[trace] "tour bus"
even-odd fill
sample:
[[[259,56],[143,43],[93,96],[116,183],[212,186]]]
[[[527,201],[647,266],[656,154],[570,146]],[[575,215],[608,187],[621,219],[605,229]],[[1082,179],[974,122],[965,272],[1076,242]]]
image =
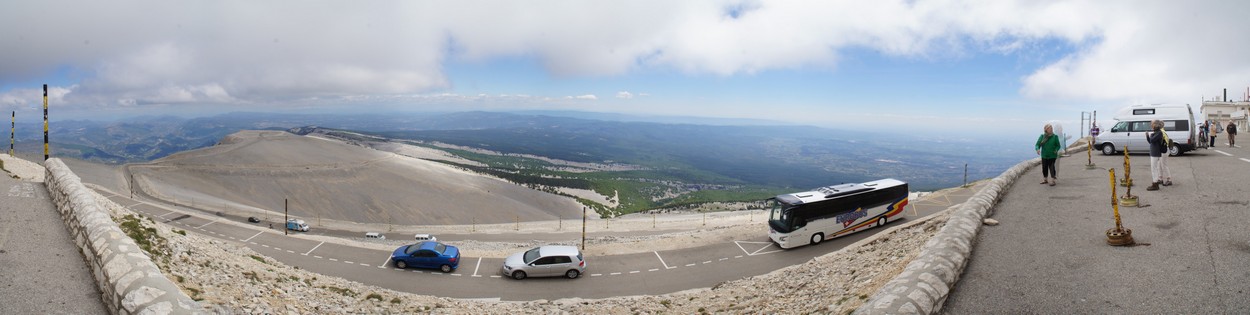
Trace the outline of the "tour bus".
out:
[[[1127,150],[1132,153],[1148,153],[1150,144],[1146,141],[1146,134],[1151,131],[1150,122],[1154,120],[1159,120],[1164,123],[1164,131],[1172,142],[1167,151],[1170,156],[1177,156],[1196,149],[1198,145],[1197,124],[1194,118],[1193,111],[1189,105],[1171,105],[1154,104],[1150,105],[1133,105],[1121,109],[1114,118],[1116,123],[1110,130],[1106,130],[1097,136],[1093,147],[1107,155],[1111,155]]]
[[[874,181],[856,184],[845,184],[818,188],[812,191],[784,194],[768,199],[772,204],[768,222],[770,228],[769,237],[782,248],[791,248],[808,244],[815,245],[826,239],[830,239],[851,233],[874,226],[883,226],[903,211],[908,202],[909,191],[907,183],[894,179],[882,179]]]

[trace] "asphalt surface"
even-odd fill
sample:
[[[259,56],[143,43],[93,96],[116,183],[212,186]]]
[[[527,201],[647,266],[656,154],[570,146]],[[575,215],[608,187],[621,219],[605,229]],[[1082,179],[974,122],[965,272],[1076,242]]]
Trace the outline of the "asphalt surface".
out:
[[[49,198],[47,190],[42,183],[23,181],[11,178],[4,172],[0,172],[0,216],[0,314],[108,314],[101,300],[101,295],[90,273],[90,269],[74,243],[69,232]]]
[[[832,252],[883,230],[874,228],[812,246],[781,250],[762,233],[759,237],[741,240],[729,240],[711,245],[675,250],[653,251],[587,258],[587,272],[581,279],[546,278],[517,281],[499,275],[503,259],[473,257],[471,248],[462,248],[462,260],[458,269],[446,275],[436,270],[396,269],[389,259],[390,252],[342,245],[283,235],[281,231],[268,229],[266,224],[230,224],[223,221],[241,222],[242,218],[227,218],[185,209],[173,211],[171,206],[100,191],[108,198],[139,213],[190,232],[239,243],[284,263],[311,271],[396,290],[420,294],[456,298],[515,300],[553,299],[573,297],[592,298],[670,293],[690,289],[711,287],[723,282],[767,273],[784,267],[806,262],[815,257]],[[975,186],[915,200],[902,221],[929,215],[968,198],[979,186]],[[476,239],[473,235],[439,236],[441,240],[455,246],[458,239],[493,240],[500,239],[525,240],[533,239],[534,234],[485,234]],[[549,233],[550,238],[577,239],[578,235],[573,233]],[[358,232],[351,232],[351,237],[359,237]]]
[[[946,302],[942,314],[1250,314],[1250,196],[1245,188],[1250,175],[1250,150],[1224,146],[1167,158],[1174,184],[1157,191],[1145,191],[1150,179],[1149,156],[1132,154],[1133,193],[1145,207],[1119,207],[1123,227],[1130,229],[1138,247],[1113,247],[1106,244],[1106,231],[1115,226],[1107,168],[1115,168],[1117,177],[1123,178],[1123,156],[1092,156],[1099,169],[1085,170],[1086,156],[1082,154],[1060,159],[1058,186],[1041,185],[1040,167],[1022,176],[994,208],[991,216],[1002,224],[984,227],[977,237],[971,260]],[[1117,195],[1125,195],[1125,187],[1115,186]]]

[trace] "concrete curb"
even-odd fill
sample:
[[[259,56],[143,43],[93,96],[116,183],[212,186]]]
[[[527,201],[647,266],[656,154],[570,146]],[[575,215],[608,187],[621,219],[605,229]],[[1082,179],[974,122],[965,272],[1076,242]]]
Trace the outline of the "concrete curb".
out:
[[[959,206],[940,230],[924,245],[920,254],[897,276],[876,292],[873,296],[853,313],[857,314],[935,314],[941,309],[951,290],[958,281],[972,253],[976,235],[980,230],[983,220],[1002,195],[1022,174],[1042,163],[1039,157],[1019,163],[988,182],[981,190]],[[1070,149],[1068,153],[1083,152],[1086,148]]]
[[[46,186],[53,201],[79,249],[90,268],[102,295],[102,299],[112,314],[194,314],[200,312],[201,306],[184,293],[160,271],[152,261],[139,247],[97,204],[94,198],[81,181],[60,159],[53,158],[44,162]]]

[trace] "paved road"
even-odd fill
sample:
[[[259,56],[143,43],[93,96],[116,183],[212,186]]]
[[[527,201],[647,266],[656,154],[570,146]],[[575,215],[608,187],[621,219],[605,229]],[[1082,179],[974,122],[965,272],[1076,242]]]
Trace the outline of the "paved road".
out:
[[[42,183],[22,181],[9,177],[8,173],[0,172],[0,215],[0,314],[107,314],[99,292],[84,259],[73,242],[68,231],[51,201]]]
[[[1098,170],[1084,170],[1085,155],[1061,159],[1059,186],[1040,186],[1040,169],[1035,169],[1020,178],[991,213],[1002,224],[984,228],[979,235],[969,265],[950,295],[942,312],[952,314],[1012,314],[1035,313],[1091,314],[1250,314],[1250,203],[1247,183],[1250,178],[1250,149],[1223,147],[1168,158],[1174,185],[1155,192],[1145,190],[1150,175],[1148,156],[1132,155],[1132,175],[1138,184],[1132,191],[1147,208],[1120,208],[1123,225],[1132,230],[1135,240],[1149,246],[1113,247],[1106,245],[1105,231],[1115,226],[1111,206],[1111,191],[1106,167],[1116,167],[1117,175],[1123,177],[1123,156],[1093,156]],[[1124,195],[1124,187],[1116,186],[1118,194]]]
[[[172,211],[168,205],[155,204],[101,191],[110,199],[137,212],[186,230],[217,238],[238,242],[287,264],[315,272],[407,292],[445,297],[526,300],[574,297],[592,298],[667,293],[696,288],[710,287],[723,282],[766,273],[780,268],[805,262],[814,257],[834,251],[882,230],[874,229],[825,242],[817,246],[780,250],[763,233],[759,237],[742,240],[727,240],[723,243],[685,249],[596,257],[587,257],[587,275],[575,281],[556,278],[515,281],[499,276],[502,259],[473,257],[470,249],[465,249],[459,269],[447,275],[433,270],[395,269],[389,260],[389,251],[360,248],[283,235],[278,231],[250,225],[222,223],[226,218],[203,214],[197,211]],[[968,198],[978,187],[974,186],[912,202],[914,208],[904,213],[914,218],[929,215]],[[532,239],[533,234],[515,235],[483,235],[482,238]],[[426,282],[447,277],[436,286]]]

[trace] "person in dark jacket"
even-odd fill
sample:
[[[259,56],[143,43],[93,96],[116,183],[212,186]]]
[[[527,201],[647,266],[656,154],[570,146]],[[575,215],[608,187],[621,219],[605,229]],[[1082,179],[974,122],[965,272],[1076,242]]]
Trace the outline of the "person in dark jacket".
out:
[[[1171,186],[1170,176],[1170,172],[1166,164],[1166,159],[1162,157],[1167,152],[1170,140],[1167,136],[1163,129],[1164,125],[1160,120],[1152,120],[1151,125],[1152,131],[1145,134],[1150,147],[1149,153],[1150,157],[1152,180],[1151,186],[1147,187],[1148,192],[1158,190],[1160,185],[1167,186]]]
[[[1234,146],[1235,144],[1235,137],[1237,133],[1237,128],[1233,121],[1230,121],[1226,129],[1228,136],[1228,140],[1229,146],[1230,148]]]
[[[1056,183],[1057,171],[1055,164],[1058,157],[1058,152],[1061,146],[1059,137],[1053,131],[1052,125],[1048,124],[1044,126],[1044,133],[1040,135],[1035,145],[1035,149],[1041,157],[1042,163],[1043,180],[1040,184],[1048,184],[1053,187]]]

